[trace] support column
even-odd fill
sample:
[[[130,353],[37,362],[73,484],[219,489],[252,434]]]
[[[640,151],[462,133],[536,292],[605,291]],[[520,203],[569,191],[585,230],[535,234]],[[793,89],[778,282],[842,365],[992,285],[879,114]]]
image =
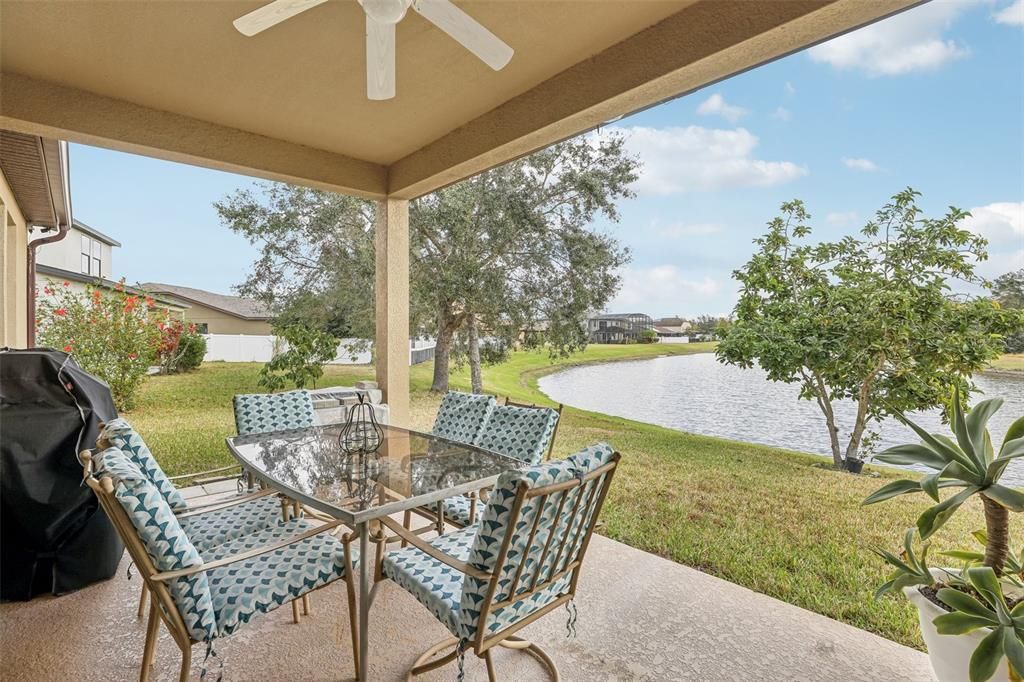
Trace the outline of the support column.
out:
[[[405,427],[409,425],[409,208],[407,200],[388,199],[377,202],[375,245],[376,251],[376,272],[375,289],[376,325],[375,356],[377,381],[390,410],[391,423]]]

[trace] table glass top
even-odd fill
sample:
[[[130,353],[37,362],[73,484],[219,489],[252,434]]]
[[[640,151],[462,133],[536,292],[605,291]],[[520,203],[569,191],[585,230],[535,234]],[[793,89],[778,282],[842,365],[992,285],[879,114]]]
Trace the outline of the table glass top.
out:
[[[526,466],[521,461],[476,447],[392,426],[381,425],[384,437],[376,453],[368,455],[346,455],[339,444],[342,424],[228,438],[228,445],[237,459],[270,487],[278,489],[293,498],[347,521],[359,522],[429,503],[491,485],[501,473]]]

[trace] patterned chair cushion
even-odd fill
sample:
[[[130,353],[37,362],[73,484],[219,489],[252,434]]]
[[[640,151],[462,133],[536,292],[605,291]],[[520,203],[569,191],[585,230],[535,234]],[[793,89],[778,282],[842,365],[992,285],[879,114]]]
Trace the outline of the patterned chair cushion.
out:
[[[523,482],[532,489],[564,482],[586,475],[611,457],[611,447],[600,443],[566,459],[533,466],[525,470],[508,472],[502,475],[491,492],[467,561],[479,569],[498,573],[500,583],[492,602],[500,602],[529,591],[536,575],[538,582],[544,582],[560,572],[576,557],[592,520],[589,504],[603,484],[604,476],[589,481],[586,485],[568,489],[564,493],[550,495],[542,505],[540,497],[528,500],[523,504],[516,528],[509,528],[512,505],[518,485]],[[492,612],[484,626],[489,634],[497,632],[554,600],[568,585],[568,576],[564,576],[543,591]],[[488,586],[486,581],[467,576],[460,600],[459,623],[463,637],[474,637]],[[496,566],[500,548],[508,533],[512,534],[506,558],[502,566]],[[510,594],[521,559],[528,551],[527,560],[515,590],[515,595]],[[543,550],[553,533],[552,548],[566,542],[564,551],[549,551],[545,556]],[[538,515],[540,519],[531,543],[530,536]]]
[[[454,634],[459,637],[458,612],[464,578],[463,573],[435,559],[417,548],[411,546],[390,552],[385,556],[382,569],[384,575],[408,591]],[[430,544],[458,560],[465,561],[469,554],[477,529],[474,525],[430,540]]]
[[[100,436],[126,453],[156,487],[171,508],[179,512],[188,508],[185,499],[166,475],[142,438],[127,421],[121,418],[117,418],[106,423]]]
[[[462,443],[472,444],[496,405],[495,397],[488,395],[480,395],[457,392],[449,392],[443,397],[431,434]]]
[[[447,498],[442,502],[445,519],[452,521],[462,527],[470,526],[474,521],[470,516],[471,506],[470,499],[464,495],[458,495],[458,496]],[[482,504],[478,499],[477,508],[477,513],[482,508]]]
[[[265,613],[346,575],[343,544],[337,539],[326,532],[289,546],[208,571],[210,589],[218,636],[229,635],[257,614]],[[314,528],[312,524],[302,519],[295,519],[287,524],[265,529],[237,539],[207,552],[208,557],[229,555],[277,542]],[[357,553],[353,552],[353,565],[358,561]]]
[[[502,405],[493,409],[483,427],[473,442],[477,446],[515,458],[533,465],[541,462],[549,446],[559,418],[558,412],[550,408],[536,408]]]
[[[309,427],[314,424],[314,407],[308,390],[296,390],[282,393],[266,394],[240,394],[234,396],[233,401],[237,433],[241,435],[270,432]]]
[[[115,482],[115,496],[127,515],[158,572],[170,571],[198,566],[203,563],[202,557],[178,523],[176,516],[159,490],[122,449],[112,446],[95,456],[96,475],[109,475]],[[197,641],[210,640],[217,635],[217,624],[211,595],[210,584],[204,572],[167,581],[167,587],[184,621],[190,636]]]
[[[207,549],[266,528],[283,524],[281,506],[278,496],[270,495],[232,506],[191,515],[179,519],[180,524],[198,550],[202,553]]]

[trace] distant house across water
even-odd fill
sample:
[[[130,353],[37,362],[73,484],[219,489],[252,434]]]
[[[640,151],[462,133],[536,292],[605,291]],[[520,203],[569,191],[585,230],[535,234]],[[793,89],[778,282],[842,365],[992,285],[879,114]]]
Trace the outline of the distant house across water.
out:
[[[589,318],[587,324],[590,343],[601,344],[609,344],[630,343],[638,341],[643,333],[654,328],[654,320],[649,316],[642,313],[621,313],[617,314],[604,314]]]
[[[673,338],[686,337],[690,335],[692,326],[690,322],[680,317],[665,317],[654,320],[654,329],[660,338]]]

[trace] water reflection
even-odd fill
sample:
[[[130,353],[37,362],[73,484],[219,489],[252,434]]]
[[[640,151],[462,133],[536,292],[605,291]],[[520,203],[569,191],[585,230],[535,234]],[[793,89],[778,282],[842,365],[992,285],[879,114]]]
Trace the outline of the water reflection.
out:
[[[685,431],[831,456],[822,414],[814,402],[798,400],[798,386],[768,381],[761,369],[746,370],[718,363],[711,353],[579,367],[544,377],[538,382],[542,391],[554,400],[583,409],[623,417]],[[997,449],[1009,425],[1024,413],[1024,377],[981,374],[974,381],[985,394],[972,396],[972,402],[988,397],[1002,397],[1006,402],[988,424]],[[891,418],[881,425],[877,451],[904,442],[918,442],[914,432]],[[855,404],[845,401],[835,406],[840,433],[848,435],[855,418]],[[930,431],[947,432],[938,409],[911,415],[915,421]],[[1013,461],[1002,479],[1010,485],[1024,486],[1024,458]]]

